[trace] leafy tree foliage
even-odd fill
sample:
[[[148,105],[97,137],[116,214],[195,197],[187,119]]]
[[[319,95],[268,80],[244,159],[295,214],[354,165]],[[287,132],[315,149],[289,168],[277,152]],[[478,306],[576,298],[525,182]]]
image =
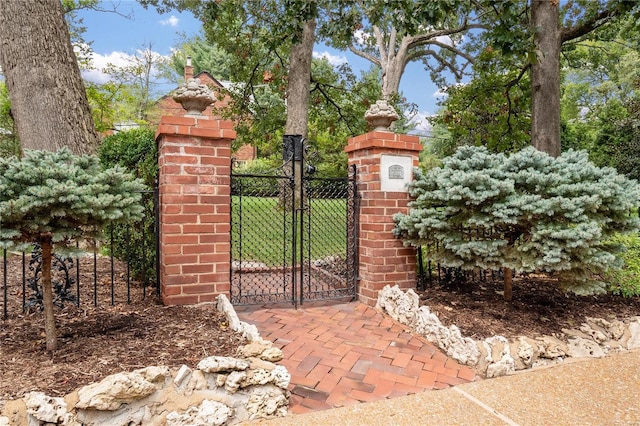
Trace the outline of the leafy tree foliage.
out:
[[[14,122],[11,113],[11,106],[6,86],[3,82],[0,82],[0,157],[18,156],[20,152],[20,146]]]
[[[217,79],[230,81],[232,76],[229,64],[231,60],[228,53],[215,45],[205,40],[202,36],[198,35],[190,39],[183,40],[170,56],[168,63],[167,62],[168,77],[175,82],[181,84],[183,81],[183,75],[187,57],[191,58],[194,74],[196,75],[204,71],[208,72]]]
[[[54,351],[57,346],[51,277],[51,260],[53,246],[66,246],[74,239],[95,234],[95,230],[100,229],[107,223],[132,220],[140,217],[142,210],[139,191],[143,188],[142,182],[134,179],[120,167],[103,169],[96,156],[75,156],[65,148],[56,152],[38,151],[25,151],[23,158],[0,158],[0,243],[5,249],[17,243],[38,243],[42,249],[42,270],[43,302],[46,318],[45,325],[47,350]]]
[[[556,159],[531,147],[510,155],[493,154],[483,147],[460,147],[453,156],[443,160],[443,167],[434,169],[425,174],[419,171],[409,190],[414,198],[409,215],[396,215],[396,234],[408,244],[426,247],[429,256],[448,267],[476,268],[505,271],[505,298],[510,299],[509,277],[512,270],[523,272],[543,271],[558,274],[560,286],[577,293],[585,293],[603,290],[603,284],[591,279],[594,274],[619,266],[616,254],[619,249],[609,240],[615,234],[637,231],[640,226],[638,218],[630,213],[640,205],[640,187],[611,168],[598,168],[589,161],[586,152],[568,150]]]
[[[549,95],[544,99],[532,100],[531,69],[537,65],[543,55],[534,42],[535,34],[527,1],[512,1],[491,4],[495,12],[483,15],[487,30],[469,36],[467,50],[474,52],[473,78],[468,84],[448,86],[442,108],[433,122],[446,127],[453,136],[452,146],[465,144],[484,145],[494,151],[514,151],[538,136],[532,134],[532,104],[542,102],[542,110],[553,110],[554,119],[560,120],[561,149],[587,149],[597,165],[613,165],[610,154],[603,152],[603,146],[595,143],[599,126],[619,119],[625,115],[625,104],[635,91],[633,81],[636,75],[637,49],[635,21],[629,2],[622,4],[616,1],[568,2],[561,4],[557,13],[561,28],[557,39],[562,52],[561,65],[557,70],[561,79],[561,110],[556,109]]]
[[[571,147],[589,150],[591,160],[598,165],[605,165],[615,167],[620,171],[633,178],[640,177],[637,173],[638,155],[637,145],[638,133],[638,84],[640,77],[638,71],[640,64],[640,47],[635,19],[628,18],[619,25],[610,27],[603,38],[574,45],[572,49],[566,52],[565,61],[562,104],[563,134],[562,144],[563,149]]]
[[[521,149],[530,143],[531,116],[530,111],[530,81],[526,74],[522,75],[518,69],[513,67],[512,59],[493,48],[487,47],[476,60],[473,67],[475,77],[467,84],[449,86],[446,90],[446,97],[441,101],[442,110],[432,120],[433,124],[442,126],[448,130],[453,145],[443,154],[451,155],[457,146],[468,145],[485,146],[492,152],[511,152]]]
[[[593,150],[593,156],[602,163],[609,164],[616,167],[619,172],[623,173],[631,178],[640,179],[640,100],[633,100],[627,106],[627,116],[620,118],[602,122],[600,130],[597,136]]]
[[[126,65],[116,66],[110,63],[104,70],[110,77],[110,81],[119,87],[123,87],[130,91],[131,95],[129,99],[134,101],[133,107],[134,113],[133,119],[139,122],[146,122],[148,114],[155,100],[160,94],[158,90],[161,78],[159,74],[160,69],[166,65],[167,58],[154,51],[152,42],[136,50],[136,53],[127,57]]]
[[[410,62],[422,62],[434,81],[441,81],[444,70],[461,80],[468,65],[473,62],[473,57],[468,54],[462,46],[465,35],[472,29],[484,28],[483,24],[477,22],[477,18],[482,15],[481,3],[454,1],[446,2],[384,1],[374,0],[355,2],[333,1],[324,1],[323,12],[327,16],[320,24],[319,32],[326,42],[338,48],[346,48],[380,68],[381,74],[382,98],[389,99],[398,95],[400,81],[406,67]]]

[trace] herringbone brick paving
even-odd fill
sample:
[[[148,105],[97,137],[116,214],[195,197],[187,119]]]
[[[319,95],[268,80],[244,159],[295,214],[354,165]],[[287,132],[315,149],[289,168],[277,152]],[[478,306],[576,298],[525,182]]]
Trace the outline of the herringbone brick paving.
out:
[[[422,337],[406,332],[402,326],[368,305],[355,303],[308,303],[299,309],[284,305],[261,307],[235,307],[241,320],[256,325],[262,337],[271,341],[284,352],[284,359],[279,363],[286,367],[292,376],[290,385],[291,395],[290,412],[301,413],[396,397],[436,389],[440,389],[478,379],[475,370],[459,365]]]

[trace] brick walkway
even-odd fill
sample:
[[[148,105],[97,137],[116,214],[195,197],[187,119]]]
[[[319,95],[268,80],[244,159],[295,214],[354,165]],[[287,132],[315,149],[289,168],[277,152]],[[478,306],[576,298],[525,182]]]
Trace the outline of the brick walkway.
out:
[[[335,304],[321,303],[305,303],[304,307],[297,310],[290,306],[248,307],[235,307],[241,320],[256,325],[262,337],[271,341],[284,352],[284,359],[279,363],[286,367],[292,376],[290,387],[292,393],[290,411],[294,413],[300,413],[401,396],[433,389],[440,389],[474,380],[477,376],[474,370],[458,364],[421,337],[405,332],[402,326],[373,308],[360,302]]]

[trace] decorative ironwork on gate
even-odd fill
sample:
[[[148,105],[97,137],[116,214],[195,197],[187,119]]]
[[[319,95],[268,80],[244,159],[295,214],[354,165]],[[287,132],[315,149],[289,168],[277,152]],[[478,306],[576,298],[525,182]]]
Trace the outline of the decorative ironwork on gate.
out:
[[[297,306],[309,300],[340,299],[354,299],[356,294],[357,273],[356,221],[358,204],[355,167],[351,168],[347,178],[323,178],[315,175],[315,168],[304,161],[305,151],[302,138],[293,141],[300,146],[285,146],[284,158],[294,160],[273,175],[244,174],[231,173],[232,209],[231,237],[232,254],[230,299],[233,304],[262,304],[287,302]]]

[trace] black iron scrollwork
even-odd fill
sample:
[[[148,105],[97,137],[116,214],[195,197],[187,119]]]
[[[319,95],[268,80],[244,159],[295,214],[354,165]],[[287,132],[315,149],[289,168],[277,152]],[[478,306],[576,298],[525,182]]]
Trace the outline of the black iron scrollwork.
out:
[[[76,281],[76,277],[72,276],[71,272],[75,266],[73,258],[69,257],[64,257],[57,254],[53,254],[52,263],[52,282],[54,297],[54,304],[62,309],[64,302],[71,302],[77,304],[77,297],[72,293],[72,289]],[[26,301],[25,308],[38,307],[41,311],[43,308],[43,292],[41,283],[42,273],[42,250],[40,246],[36,244],[32,253],[28,268],[32,275],[27,281],[33,293]]]

